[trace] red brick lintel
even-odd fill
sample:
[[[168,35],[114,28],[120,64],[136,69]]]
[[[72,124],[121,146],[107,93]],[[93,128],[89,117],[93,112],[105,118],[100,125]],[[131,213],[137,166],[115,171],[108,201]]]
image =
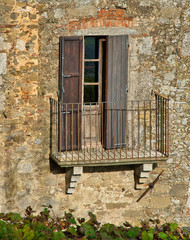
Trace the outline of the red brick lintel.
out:
[[[89,28],[104,27],[132,27],[133,23],[133,18],[131,17],[126,17],[126,13],[125,10],[121,9],[112,9],[110,10],[102,9],[98,12],[98,16],[96,17],[86,17],[75,20],[70,20],[69,24],[65,25],[69,32],[72,32],[73,30],[77,30]]]

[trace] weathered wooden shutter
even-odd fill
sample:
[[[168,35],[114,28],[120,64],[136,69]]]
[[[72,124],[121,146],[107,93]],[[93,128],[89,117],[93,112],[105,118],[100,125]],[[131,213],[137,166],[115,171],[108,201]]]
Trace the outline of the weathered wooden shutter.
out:
[[[82,45],[83,47],[82,37],[60,37],[60,50],[59,85],[59,91],[58,98],[60,103],[59,108],[59,151],[70,150],[75,150],[81,148],[81,121],[82,113],[81,115],[82,93]]]
[[[128,82],[127,84],[128,68],[128,36],[107,36],[107,67],[106,86],[106,90],[105,99],[107,103],[105,109],[104,136],[104,147],[107,149],[122,147],[126,146],[126,112],[127,92]]]

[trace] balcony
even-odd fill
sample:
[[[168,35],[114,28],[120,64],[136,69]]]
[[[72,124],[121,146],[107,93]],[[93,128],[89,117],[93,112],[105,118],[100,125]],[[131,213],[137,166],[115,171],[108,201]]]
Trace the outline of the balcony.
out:
[[[62,167],[86,166],[120,165],[150,163],[155,163],[161,161],[165,161],[169,155],[169,99],[156,94],[154,100],[134,101],[129,101],[125,104],[118,102],[105,102],[85,104],[79,103],[60,103],[53,99],[50,99],[50,158]]]

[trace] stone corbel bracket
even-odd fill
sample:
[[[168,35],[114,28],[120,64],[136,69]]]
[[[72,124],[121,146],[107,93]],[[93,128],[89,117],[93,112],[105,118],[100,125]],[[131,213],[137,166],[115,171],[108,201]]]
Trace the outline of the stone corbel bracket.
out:
[[[68,168],[66,171],[66,193],[69,194],[73,194],[78,182],[83,172],[83,167],[71,167],[73,168]]]
[[[144,188],[144,184],[149,176],[150,173],[153,169],[153,164],[143,164],[136,166],[134,170],[135,187],[136,190],[140,190]]]

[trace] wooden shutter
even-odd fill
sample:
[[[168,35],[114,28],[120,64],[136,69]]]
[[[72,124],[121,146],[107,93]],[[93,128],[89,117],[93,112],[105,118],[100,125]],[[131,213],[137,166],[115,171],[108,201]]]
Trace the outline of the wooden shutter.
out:
[[[60,50],[59,85],[59,91],[58,98],[60,103],[59,108],[59,150],[75,150],[81,148],[81,118],[82,88],[82,45],[83,47],[82,37],[60,37]]]
[[[105,99],[107,103],[106,106],[104,116],[105,116],[104,125],[104,146],[106,149],[122,147],[126,146],[126,110],[127,92],[128,82],[127,84],[128,68],[128,36],[107,36],[107,64],[106,87]]]

